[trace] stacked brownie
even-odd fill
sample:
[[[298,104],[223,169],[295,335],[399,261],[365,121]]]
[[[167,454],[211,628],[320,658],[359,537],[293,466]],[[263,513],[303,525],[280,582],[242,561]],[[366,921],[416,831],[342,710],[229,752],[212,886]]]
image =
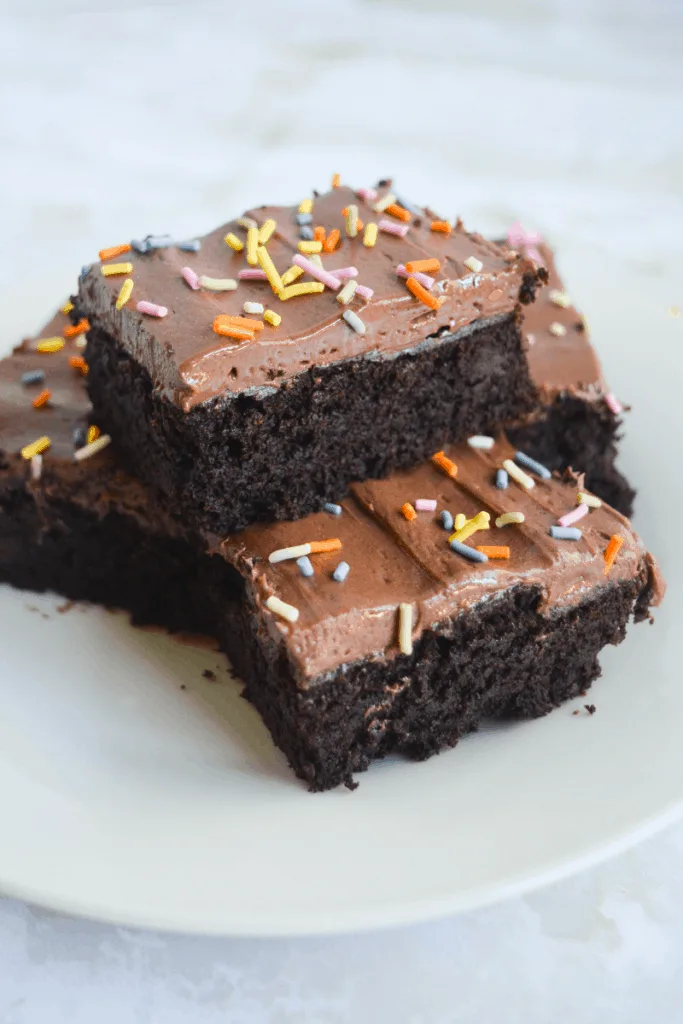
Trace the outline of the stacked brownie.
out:
[[[628,618],[645,618],[662,591],[656,567],[622,514],[601,500],[600,481],[625,511],[633,494],[614,467],[616,416],[579,316],[564,295],[547,250],[520,256],[392,199],[386,187],[357,193],[340,188],[290,210],[257,209],[195,244],[150,237],[85,272],[76,308],[49,325],[43,336],[72,334],[57,352],[27,341],[0,365],[0,576],[12,583],[129,608],[135,619],[217,636],[294,771],[315,791],[336,786],[390,751],[421,759],[453,744],[484,717],[539,715],[586,688],[599,672],[598,651],[622,639]],[[85,314],[90,326],[84,366],[79,332]],[[84,381],[94,400],[96,429],[83,436],[91,419]],[[38,369],[46,379],[24,384],[21,377]],[[52,443],[41,455],[34,443],[44,436]],[[123,262],[122,274],[101,271]],[[515,447],[499,433],[510,427]],[[51,396],[33,408],[41,389]]]

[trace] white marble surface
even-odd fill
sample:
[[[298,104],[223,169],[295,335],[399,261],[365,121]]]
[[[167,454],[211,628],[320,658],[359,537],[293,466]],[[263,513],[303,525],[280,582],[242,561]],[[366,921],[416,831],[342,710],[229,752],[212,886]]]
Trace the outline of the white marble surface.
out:
[[[0,218],[4,239],[0,259],[0,347],[35,327],[72,286],[75,270],[103,245],[146,231],[186,234],[209,228],[241,206],[265,198],[291,200],[305,186],[325,185],[334,170],[357,184],[391,173],[405,192],[492,233],[519,217],[557,243],[573,293],[601,272],[640,281],[657,316],[683,304],[680,239],[683,233],[683,10],[676,0],[565,0],[376,2],[262,0],[258,3],[155,3],[28,0],[16,6],[0,2]],[[538,894],[437,924],[354,938],[257,942],[157,936],[62,918],[9,901],[0,902],[0,1020],[5,1024],[125,1024],[327,1022],[588,1024],[677,1020],[683,996],[683,825],[609,863]],[[613,355],[605,369],[616,390],[628,399],[628,383]]]

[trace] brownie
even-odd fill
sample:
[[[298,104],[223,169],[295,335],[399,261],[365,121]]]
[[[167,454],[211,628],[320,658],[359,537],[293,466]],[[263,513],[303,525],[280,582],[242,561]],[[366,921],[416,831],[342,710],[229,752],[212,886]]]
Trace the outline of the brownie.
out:
[[[386,187],[363,195],[340,186],[313,201],[311,215],[294,208],[262,207],[200,239],[198,252],[189,252],[165,238],[150,239],[87,270],[81,278],[78,304],[91,326],[88,338],[89,390],[101,427],[115,437],[129,469],[199,528],[229,533],[256,521],[298,518],[344,495],[353,479],[378,478],[424,459],[445,443],[496,429],[533,411],[535,399],[520,329],[521,310],[547,275],[544,268],[464,229],[460,222],[448,226],[428,210],[409,211],[395,202],[379,213],[373,207],[388,200]],[[241,278],[260,270],[250,265],[249,222],[272,234],[259,253],[264,266],[277,268],[274,282]],[[399,267],[433,259],[428,275],[403,279]],[[115,308],[124,277],[135,285],[122,309]],[[283,286],[280,275],[303,269],[307,269],[294,283]],[[297,246],[326,246],[320,254],[302,255]],[[215,291],[217,280],[236,283],[234,290]],[[290,296],[290,291],[313,286],[321,292]],[[373,246],[367,232],[370,225],[380,227]],[[363,227],[351,224],[350,212],[357,211]],[[347,304],[337,300],[357,284]],[[319,229],[326,241],[307,239]],[[127,269],[124,275],[109,273],[117,265]],[[264,313],[244,313],[255,303]]]

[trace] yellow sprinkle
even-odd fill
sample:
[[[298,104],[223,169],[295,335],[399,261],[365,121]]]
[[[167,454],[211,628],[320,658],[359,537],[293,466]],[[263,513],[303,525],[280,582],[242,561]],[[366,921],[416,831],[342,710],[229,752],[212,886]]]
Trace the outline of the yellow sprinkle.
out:
[[[72,311],[74,307],[74,305],[69,299],[60,309],[61,312],[66,315]]]
[[[253,218],[246,216],[244,216],[238,219],[237,224],[244,229],[247,230],[251,228],[258,228],[257,222]]]
[[[246,258],[248,263],[253,266],[258,265],[257,253],[259,232],[257,227],[250,227],[247,231],[247,249]]]
[[[122,263],[106,264],[101,267],[101,273],[105,276],[110,276],[126,274],[131,274],[133,271],[133,264],[130,262],[124,262]]]
[[[306,282],[292,285],[279,291],[279,298],[283,301],[293,297],[308,294],[320,293],[324,291],[324,285],[320,282]]]
[[[224,237],[224,240],[228,246],[230,246],[234,251],[238,252],[242,251],[244,247],[244,244],[234,233],[230,232]]]
[[[21,450],[21,455],[25,460],[29,460],[47,450],[51,445],[51,440],[48,436],[44,436],[25,446]]]
[[[51,353],[60,351],[64,346],[65,343],[63,338],[59,337],[52,337],[38,340],[36,350],[41,353]]]
[[[273,290],[276,294],[280,293],[283,287],[281,278],[266,248],[259,246],[256,251],[256,260],[266,274],[268,280]]]
[[[322,268],[323,264],[322,260],[319,254],[314,253],[309,255],[309,261],[315,265]]]
[[[535,481],[510,459],[503,460],[502,466],[515,481],[526,490],[530,490],[535,487]]]
[[[490,527],[490,513],[483,511],[476,515],[473,519],[467,521],[464,526],[449,537],[449,541],[455,540],[459,542],[463,542],[474,533],[480,530],[488,530]]]
[[[508,524],[519,524],[524,522],[525,518],[524,513],[515,511],[513,512],[506,512],[497,517],[495,523],[496,527],[500,528]]]
[[[127,303],[130,297],[134,287],[133,279],[129,278],[123,282],[116,301],[116,309],[121,310]]]
[[[462,513],[458,513],[455,517],[454,522],[455,530],[458,531],[462,529],[465,525],[467,521],[466,516]]]
[[[412,654],[413,649],[412,638],[412,605],[408,603],[399,603],[399,619],[398,640],[399,650],[404,654],[408,655]]]
[[[571,300],[569,296],[565,291],[557,289],[551,289],[549,293],[549,298],[551,303],[557,306],[565,309],[571,307]]]
[[[601,507],[603,503],[599,498],[587,492],[579,491],[577,494],[577,504],[585,504],[590,507],[595,508]]]
[[[558,322],[553,322],[549,327],[549,332],[555,336],[560,337],[564,337],[567,333],[567,328],[562,324]]]
[[[259,245],[263,246],[267,244],[276,228],[277,224],[275,220],[270,218],[264,222],[259,231],[258,239]]]
[[[339,303],[346,305],[352,299],[357,287],[357,283],[355,279],[352,278],[347,281],[337,294],[336,298]]]
[[[298,208],[298,213],[311,213],[313,208],[313,200],[309,198],[301,201]]]
[[[86,438],[86,443],[90,444],[100,436],[101,433],[100,428],[93,424],[88,427]]]
[[[263,319],[273,327],[277,327],[281,322],[281,315],[269,309],[266,309],[263,315]]]
[[[377,223],[371,222],[366,225],[363,238],[363,245],[369,248],[374,246],[376,242],[378,233]]]
[[[358,206],[352,204],[347,207],[346,224],[346,229],[348,237],[357,237],[358,213]]]
[[[298,242],[298,247],[299,251],[305,254],[316,254],[322,252],[322,242],[313,240],[302,240]]]
[[[283,286],[287,286],[293,283],[297,279],[305,273],[302,268],[298,266],[292,266],[283,274],[281,279]]]
[[[381,198],[375,202],[373,208],[376,213],[381,213],[396,201],[396,196],[388,192]]]

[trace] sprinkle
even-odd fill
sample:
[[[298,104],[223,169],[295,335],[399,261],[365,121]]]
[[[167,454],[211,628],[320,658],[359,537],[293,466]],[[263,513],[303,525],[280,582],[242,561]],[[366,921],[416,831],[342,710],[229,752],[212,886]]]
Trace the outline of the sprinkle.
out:
[[[555,539],[578,541],[582,538],[582,532],[580,529],[573,527],[563,527],[554,525],[550,527],[549,534]]]
[[[168,234],[153,236],[155,235],[150,235],[146,236],[145,241],[147,247],[152,249],[167,248],[174,244],[172,237]]]
[[[505,469],[498,469],[496,475],[496,487],[502,490],[507,488],[509,483],[508,474]]]
[[[237,220],[237,225],[248,231],[249,229],[258,228],[257,222],[252,218],[247,216],[243,216]]]
[[[231,231],[225,235],[224,240],[227,245],[237,252],[241,252],[244,247],[244,242],[233,233]]]
[[[114,246],[100,250],[98,255],[100,260],[106,260],[123,254],[131,250],[131,245],[128,243],[124,243],[119,245]]]
[[[417,511],[426,511],[431,512],[436,511],[437,505],[437,499],[428,499],[422,498],[416,500],[414,506]]]
[[[472,548],[454,539],[450,539],[450,548],[455,552],[461,555],[471,561],[478,562],[488,562],[488,556],[483,552],[477,549]]]
[[[265,309],[263,316],[264,320],[268,323],[273,327],[278,327],[282,319],[281,315],[269,309]]]
[[[409,277],[413,277],[428,290],[435,284],[435,278],[421,272],[409,273],[404,264],[398,264],[396,270],[397,276],[406,279]]]
[[[356,237],[358,232],[358,207],[354,204],[348,205],[346,216],[346,232],[349,237]]]
[[[201,245],[201,241],[198,239],[192,239],[190,240],[180,241],[175,243],[176,247],[181,251],[190,252],[196,252],[200,251]]]
[[[184,266],[180,272],[182,277],[192,290],[200,290],[200,280],[197,274],[190,266]]]
[[[111,442],[111,437],[106,434],[102,434],[94,440],[88,443],[83,447],[74,451],[74,460],[80,462],[90,458],[98,453],[108,446]]]
[[[412,274],[413,273],[423,272],[428,273],[434,273],[440,271],[440,261],[435,258],[428,258],[426,259],[416,260],[410,261],[405,264],[405,271]]]
[[[366,202],[369,203],[373,202],[377,197],[378,193],[375,189],[370,187],[371,188],[360,188],[356,190],[357,195]]]
[[[468,445],[473,448],[486,451],[491,450],[495,442],[494,438],[486,435],[474,435],[468,438]]]
[[[454,522],[452,514],[447,510],[442,510],[440,517],[441,523],[444,529],[450,532],[454,526]]]
[[[71,338],[86,332],[91,328],[89,322],[86,318],[82,318],[78,324],[67,327],[63,332],[65,338]]]
[[[277,227],[277,223],[273,218],[268,218],[260,228],[258,236],[258,242],[260,246],[265,246],[270,239]]]
[[[585,503],[581,503],[574,509],[557,519],[557,524],[561,527],[567,527],[572,525],[580,520],[588,513],[589,509]]]
[[[245,301],[243,305],[243,312],[251,314],[264,314],[264,308],[263,304],[249,301]]]
[[[339,173],[335,173],[332,177],[331,185],[333,189],[339,188],[341,181]]]
[[[308,198],[301,201],[298,208],[299,213],[308,214],[312,213],[313,205],[313,199]]]
[[[515,461],[519,464],[530,470],[543,479],[550,479],[552,475],[550,471],[542,464],[521,451],[517,451],[514,457]]]
[[[490,559],[509,559],[510,555],[510,548],[507,546],[489,546],[484,545],[480,546],[477,546],[476,550],[486,555]]]
[[[495,521],[496,527],[501,528],[509,524],[522,524],[525,520],[524,513],[516,511],[512,511],[500,514]]]
[[[569,296],[565,291],[556,289],[551,289],[549,293],[549,299],[552,304],[565,309],[571,307],[571,301]]]
[[[316,279],[328,287],[336,291],[341,287],[341,281],[332,274],[317,266],[300,253],[294,255],[292,262]]]
[[[30,385],[44,382],[45,376],[45,372],[41,369],[34,370],[23,373],[20,379],[22,385]]]
[[[381,198],[374,203],[373,210],[377,213],[383,212],[396,201],[396,196],[388,192]]]
[[[264,326],[262,321],[246,317],[236,316],[226,314],[220,314],[215,318],[215,322],[230,326],[234,326],[246,329],[252,332],[264,330]]]
[[[248,263],[253,266],[256,266],[258,262],[257,256],[258,240],[259,232],[258,228],[254,226],[247,229],[247,247],[246,258]]]
[[[105,276],[110,276],[126,274],[131,274],[133,271],[133,264],[129,262],[122,262],[124,263],[111,264],[105,265],[101,267],[101,273]]]
[[[254,332],[246,328],[239,327],[230,323],[219,322],[217,317],[213,324],[213,328],[214,332],[220,335],[241,341],[253,341],[255,337]]]
[[[321,253],[323,246],[323,242],[316,240],[310,241],[306,240],[298,241],[298,245],[297,247],[299,251],[307,255]]]
[[[356,290],[356,296],[360,297],[366,301],[370,300],[374,294],[374,290],[366,286],[358,284]]]
[[[267,280],[265,272],[259,268],[245,268],[238,271],[238,280]]]
[[[454,540],[462,543],[474,533],[480,530],[486,530],[490,529],[490,513],[482,511],[471,519],[466,521],[464,525],[455,531],[449,540]]]
[[[436,220],[431,222],[430,229],[433,232],[443,233],[448,235],[452,232],[453,228],[450,222],[442,220]]]
[[[613,393],[609,393],[604,396],[605,402],[614,415],[620,415],[623,411],[623,407],[622,405]]]
[[[401,512],[407,521],[413,521],[417,516],[415,508],[408,501],[401,506]]]
[[[86,441],[86,428],[83,424],[74,429],[72,436],[73,444],[74,448],[79,448],[85,445]]]
[[[79,274],[79,281],[83,281],[85,277],[86,277],[90,270],[92,265],[83,265]]]
[[[343,312],[342,317],[350,328],[357,334],[364,334],[366,330],[365,324],[355,312],[347,309]]]
[[[309,578],[314,575],[313,565],[307,555],[304,555],[297,558],[296,563],[300,570],[302,576]]]
[[[337,294],[336,298],[339,303],[345,305],[352,299],[357,288],[357,283],[355,279],[351,278],[344,285]]]
[[[89,444],[98,439],[101,435],[100,428],[93,424],[88,427],[86,435],[86,443]]]
[[[432,310],[438,310],[445,300],[444,298],[437,298],[429,293],[413,276],[406,279],[406,285],[409,291],[420,301]]]
[[[283,289],[278,293],[278,297],[283,301],[299,296],[309,294],[318,294],[324,292],[324,284],[317,282],[305,282],[292,285]]]
[[[337,538],[333,538],[328,540],[306,543],[275,550],[269,556],[269,563],[274,564],[287,560],[296,559],[302,556],[317,553],[337,550],[341,549],[342,545],[341,541]]]
[[[304,272],[302,268],[297,266],[292,266],[282,275],[281,280],[284,287],[288,286],[301,276],[302,276]]]
[[[331,539],[319,541],[314,541],[310,543],[311,554],[312,553],[330,552],[342,549],[342,543],[340,539],[336,538],[331,538]]]
[[[452,460],[447,457],[443,451],[439,451],[432,456],[432,462],[440,468],[445,474],[454,479],[457,477],[457,465]]]
[[[74,308],[74,303],[69,300],[59,309],[63,314],[68,315]]]
[[[363,239],[363,245],[369,248],[374,247],[377,239],[378,229],[377,224],[373,222],[366,224]]]
[[[357,277],[358,275],[358,271],[356,267],[350,266],[351,267],[337,268],[334,269],[334,276],[338,278],[342,281]]]
[[[137,302],[136,308],[138,312],[152,316],[162,318],[166,316],[168,312],[168,308],[145,300]],[[204,279],[200,279],[203,285],[204,283]]]
[[[59,337],[54,337],[43,339],[37,342],[36,351],[42,353],[52,353],[60,351],[64,346],[65,343],[63,338]]]
[[[35,454],[30,460],[30,464],[31,476],[34,481],[38,481],[42,477],[43,457],[41,454]]]
[[[298,212],[295,216],[296,223],[300,226],[307,225],[312,223],[312,212]]]
[[[32,406],[37,409],[42,407],[46,405],[50,400],[51,396],[51,391],[46,389],[39,393],[32,401]]]
[[[378,224],[378,230],[387,233],[403,238],[406,236],[410,226],[407,224],[396,224],[393,222],[385,219],[381,219]]]
[[[302,225],[299,230],[299,238],[303,240],[314,240],[314,235],[313,228],[309,225]]]
[[[231,278],[223,279],[215,279],[202,274],[199,278],[200,286],[206,290],[215,291],[229,291],[236,290],[238,286],[236,280]]]
[[[558,322],[554,322],[550,324],[548,329],[551,334],[557,337],[564,337],[567,333],[567,328],[563,325]]]
[[[413,650],[412,637],[412,605],[408,603],[399,603],[399,612],[398,641],[399,650],[402,654],[411,655]]]
[[[115,307],[117,310],[121,310],[126,304],[130,297],[134,287],[133,279],[128,278],[123,282],[116,300]]]
[[[41,454],[49,448],[51,444],[51,439],[47,436],[42,436],[35,441],[25,446],[21,450],[21,456],[26,460],[30,460],[35,456]]]
[[[455,515],[454,523],[454,527],[456,531],[461,530],[465,525],[467,521],[466,517],[463,513],[459,513]]]
[[[339,504],[328,502],[323,505],[323,510],[333,515],[338,516],[342,514],[342,506]]]
[[[479,273],[483,268],[483,264],[480,260],[473,256],[469,256],[464,262],[464,265],[470,270],[474,273]]]
[[[333,572],[331,577],[338,582],[344,582],[348,576],[350,571],[350,567],[348,563],[342,560],[337,566]]]
[[[319,268],[323,268],[323,263],[321,258],[319,254],[313,252],[308,258],[310,259],[311,263],[315,264]]]
[[[130,242],[132,249],[141,254],[147,254],[150,248],[149,243],[145,240],[140,240],[134,239]],[[87,272],[88,268],[82,268],[81,274],[83,275],[84,271]]]
[[[74,339],[74,347],[81,350],[86,348],[87,344],[87,337],[83,334]]]
[[[323,248],[326,253],[332,253],[340,241],[341,235],[340,230],[336,228],[330,231],[323,243]]]
[[[584,504],[592,508],[598,508],[602,506],[602,501],[597,497],[585,491],[579,491],[577,494],[577,504]]]
[[[618,553],[624,542],[623,536],[616,534],[611,537],[604,553],[605,563],[604,575],[608,575],[613,565]]]
[[[411,219],[411,213],[406,209],[395,203],[393,203],[386,207],[384,212],[385,212],[398,219],[404,222],[409,222]]]
[[[527,490],[531,489],[535,486],[535,482],[529,475],[525,473],[510,459],[506,459],[503,464],[503,467],[512,478],[521,486]]]
[[[299,616],[299,609],[285,602],[273,595],[270,595],[265,602],[266,608],[292,624],[297,621]]]

